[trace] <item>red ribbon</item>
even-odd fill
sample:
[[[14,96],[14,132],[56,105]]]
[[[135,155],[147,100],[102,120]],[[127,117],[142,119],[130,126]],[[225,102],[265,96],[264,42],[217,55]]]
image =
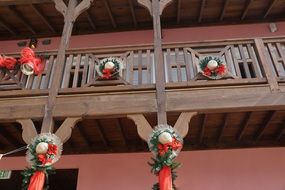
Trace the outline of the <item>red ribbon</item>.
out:
[[[159,175],[159,184],[160,190],[170,190],[174,189],[172,187],[172,177],[171,170],[169,166],[165,166],[160,170]]]
[[[42,171],[36,171],[31,178],[30,181],[29,185],[28,190],[43,190],[44,185],[45,181],[45,173]]]
[[[9,69],[10,70],[14,69],[15,65],[16,65],[17,61],[15,58],[11,57],[3,56],[5,57],[0,56],[0,67]]]
[[[110,79],[111,78],[113,69],[103,69],[102,74],[103,72],[103,74],[102,78],[105,79]]]
[[[174,151],[177,150],[182,147],[182,145],[177,139],[173,138],[172,141],[172,142],[164,144],[158,144],[158,151],[160,156],[163,156],[169,149],[170,147],[172,151],[173,149]]]
[[[21,51],[21,56],[20,60],[19,60],[21,64],[25,64],[30,62],[31,63],[33,64],[34,72],[34,74],[39,75],[37,74],[41,74],[44,70],[44,64],[43,64],[41,59],[37,57],[36,56],[33,50],[27,47],[25,48]]]

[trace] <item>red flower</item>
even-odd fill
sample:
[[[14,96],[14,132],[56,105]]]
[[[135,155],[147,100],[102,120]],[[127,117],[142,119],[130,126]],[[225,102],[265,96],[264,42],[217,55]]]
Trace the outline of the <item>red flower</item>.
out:
[[[182,147],[182,144],[175,138],[174,137],[171,143],[162,144],[158,144],[158,152],[160,156],[163,156],[171,147],[171,150],[176,150]]]
[[[57,155],[57,146],[53,144],[48,144],[48,149],[47,154],[56,155]]]
[[[36,56],[33,50],[27,47],[23,49],[21,53],[21,57],[19,61],[21,64],[32,63],[34,67],[34,74],[41,74],[44,70],[44,64],[42,63],[42,59],[41,59],[37,57]]]
[[[211,76],[212,72],[211,71],[207,66],[203,71],[205,75],[210,76]]]
[[[110,79],[112,74],[113,69],[103,69],[102,74],[103,72],[103,74],[102,78],[105,79]]]
[[[46,164],[46,155],[42,154],[39,154],[38,157],[38,159],[43,165]]]
[[[223,74],[225,71],[225,67],[222,63],[216,70],[217,74]]]
[[[10,70],[13,69],[14,69],[15,65],[16,65],[17,61],[15,58],[11,57],[4,57],[4,63],[6,68]]]

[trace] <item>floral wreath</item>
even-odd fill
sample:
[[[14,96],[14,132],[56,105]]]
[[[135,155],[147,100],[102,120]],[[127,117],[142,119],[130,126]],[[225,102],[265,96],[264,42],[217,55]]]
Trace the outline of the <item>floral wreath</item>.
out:
[[[178,155],[182,148],[183,144],[183,140],[170,125],[158,125],[153,131],[148,141],[148,145],[151,152],[154,154],[155,158],[152,158],[153,163],[147,163],[152,167],[151,172],[154,174],[159,176],[159,182],[153,186],[153,190],[172,190],[176,188],[173,182],[177,177],[176,173],[174,170],[180,166],[181,164],[173,161]]]
[[[27,162],[31,165],[31,168],[27,168],[22,172],[23,178],[22,189],[26,190],[31,188],[31,189],[35,188],[44,189],[42,188],[48,184],[45,181],[48,175],[53,173],[54,169],[51,165],[58,161],[61,155],[62,151],[62,144],[60,139],[56,135],[49,133],[44,133],[36,136],[32,141],[30,145],[28,145],[28,149],[26,154],[26,158]]]
[[[110,57],[100,60],[99,64],[96,68],[97,72],[99,75],[101,79],[110,79],[115,78],[122,74],[122,70],[124,67],[123,61],[119,58],[113,57]]]
[[[215,80],[223,78],[223,76],[227,73],[227,69],[225,64],[219,58],[215,57],[208,56],[206,57],[200,61],[199,66],[200,73],[204,76],[210,79],[214,79]]]
[[[43,63],[42,59],[36,56],[34,51],[30,48],[29,47],[25,47],[21,52],[21,56],[20,59],[16,59],[12,57],[3,55],[2,57],[0,54],[0,69],[5,70],[3,71],[12,70],[17,70],[20,68],[23,74],[28,75],[36,75],[41,74],[44,70],[45,65]]]

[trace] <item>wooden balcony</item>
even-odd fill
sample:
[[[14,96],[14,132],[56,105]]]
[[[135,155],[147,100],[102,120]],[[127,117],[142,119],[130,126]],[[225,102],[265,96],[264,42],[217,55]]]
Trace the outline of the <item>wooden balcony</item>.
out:
[[[165,67],[166,97],[166,106],[169,124],[173,125],[182,111],[194,111],[199,113],[190,121],[190,129],[185,141],[185,150],[199,149],[284,146],[283,140],[285,128],[284,118],[285,114],[285,37],[278,38],[249,39],[171,44],[163,44],[163,51]],[[155,65],[153,57],[153,50],[151,44],[132,47],[115,47],[96,49],[72,50],[68,51],[61,80],[61,86],[56,102],[54,116],[56,121],[55,130],[59,127],[64,117],[83,117],[83,121],[79,122],[73,132],[72,137],[65,146],[65,153],[110,152],[122,152],[147,151],[146,145],[139,137],[135,129],[134,123],[126,117],[128,114],[143,113],[153,127],[157,122],[156,114],[157,110],[155,83]],[[34,119],[38,131],[40,129],[48,94],[56,62],[56,52],[38,52],[48,56],[44,74],[37,76],[26,76],[19,73],[13,73],[13,76],[1,73],[0,110],[1,129],[10,148],[20,146],[23,142],[20,135],[20,125],[13,122],[18,119]],[[233,75],[238,77],[234,79],[216,80],[197,80],[197,66],[201,57],[210,55],[221,57]],[[111,56],[119,56],[126,62],[121,82],[113,81],[95,81],[97,75],[95,67],[99,60]]]

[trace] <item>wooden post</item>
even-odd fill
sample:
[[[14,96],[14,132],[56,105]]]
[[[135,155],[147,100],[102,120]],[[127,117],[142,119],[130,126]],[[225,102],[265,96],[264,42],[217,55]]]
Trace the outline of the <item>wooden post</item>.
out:
[[[84,11],[89,8],[93,0],[82,0],[79,6],[77,0],[69,0],[68,8],[62,0],[53,0],[55,3],[56,9],[63,14],[64,18],[64,27],[60,44],[57,56],[53,79],[49,90],[49,94],[47,102],[45,106],[43,123],[42,126],[41,133],[53,132],[53,112],[55,104],[56,97],[58,93],[60,87],[62,74],[64,66],[66,49],[68,48],[70,39],[72,33],[73,25],[77,17]]]
[[[167,124],[166,105],[165,81],[165,69],[163,59],[162,45],[161,30],[161,26],[160,15],[162,14],[163,10],[167,4],[168,4],[173,0],[151,0],[153,1],[147,0],[138,0],[138,3],[142,5],[149,10],[149,11],[153,18],[154,40],[154,60],[155,64],[156,84],[156,88],[157,110],[157,114],[158,124]]]
[[[268,82],[270,86],[270,88],[273,93],[279,91],[279,87],[278,83],[276,79],[277,78],[273,76],[272,71],[270,68],[268,63],[266,59],[266,55],[265,54],[266,50],[264,46],[263,40],[259,38],[255,39],[254,40],[255,44],[258,55],[259,60],[262,66],[266,76]]]

